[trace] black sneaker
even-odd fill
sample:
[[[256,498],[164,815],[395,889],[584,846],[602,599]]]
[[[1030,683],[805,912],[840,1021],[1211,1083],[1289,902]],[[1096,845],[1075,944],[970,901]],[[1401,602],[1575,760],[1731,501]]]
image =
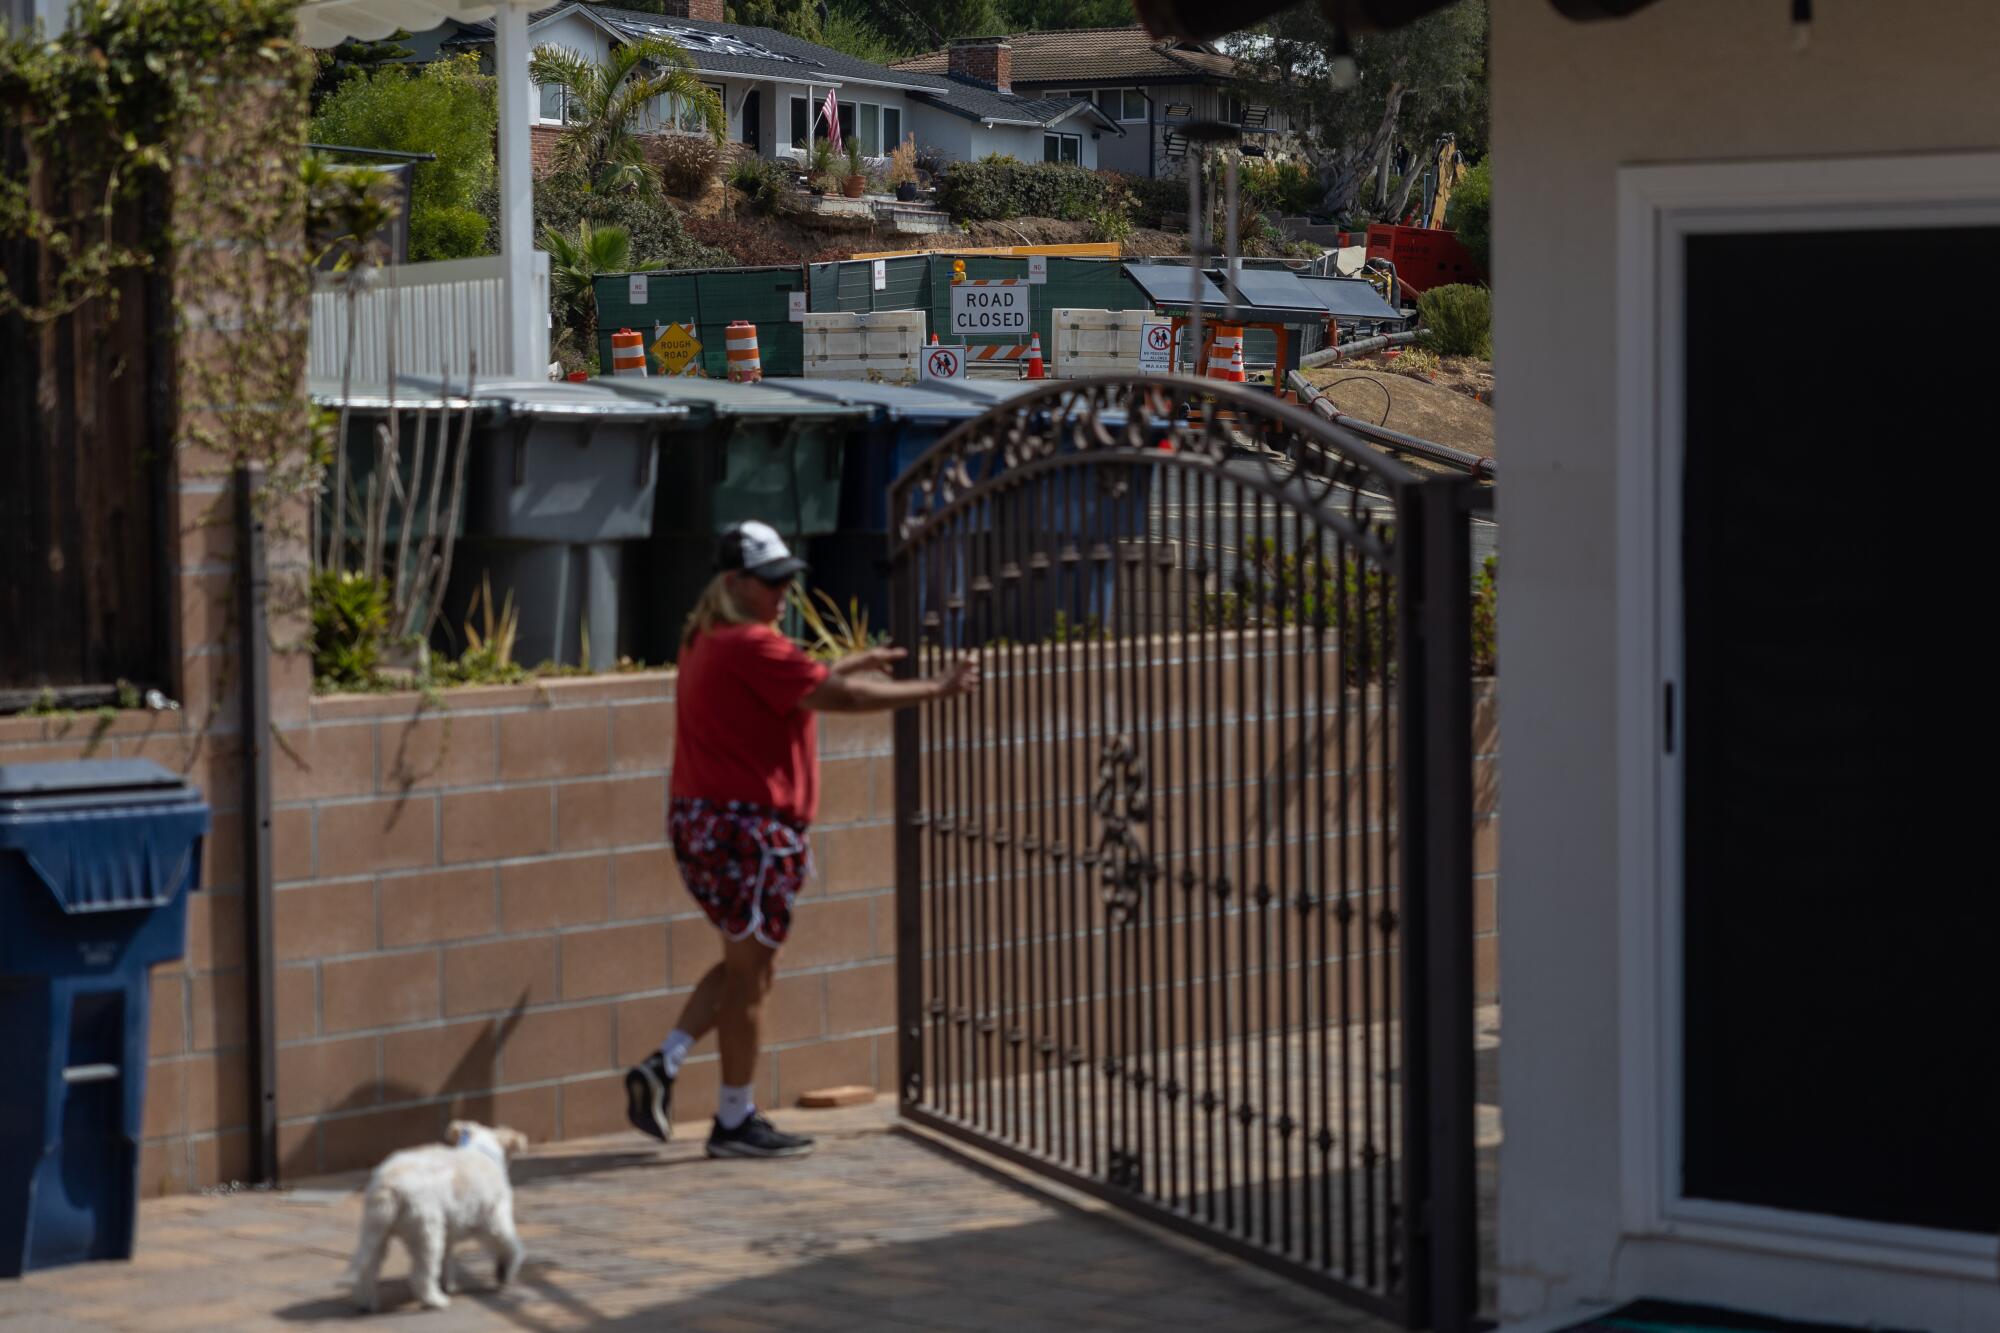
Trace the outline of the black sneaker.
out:
[[[782,1132],[760,1114],[753,1113],[733,1130],[725,1130],[718,1119],[714,1124],[706,1148],[708,1157],[776,1158],[801,1156],[810,1152],[815,1144],[813,1138]]]
[[[659,1051],[654,1051],[644,1061],[628,1070],[625,1080],[628,1102],[628,1119],[636,1129],[664,1142],[671,1138],[672,1130],[670,1111],[674,1078],[666,1072],[664,1057]]]

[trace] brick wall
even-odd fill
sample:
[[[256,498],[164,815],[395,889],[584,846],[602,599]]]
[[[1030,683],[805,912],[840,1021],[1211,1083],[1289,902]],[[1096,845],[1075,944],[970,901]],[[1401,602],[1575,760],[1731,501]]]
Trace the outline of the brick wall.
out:
[[[537,177],[547,175],[555,169],[555,158],[556,148],[566,130],[558,125],[531,125],[530,150],[531,174]]]
[[[667,1032],[687,991],[719,953],[714,932],[679,885],[664,833],[675,677],[665,672],[449,691],[442,712],[413,694],[322,697],[282,722],[273,760],[281,1167],[289,1177],[366,1165],[464,1115],[513,1124],[540,1141],[622,1130],[621,1072]],[[0,719],[0,764],[95,755],[144,755],[191,774],[218,807],[201,892],[191,900],[188,957],[153,974],[152,1051],[141,1181],[147,1194],[199,1188],[246,1173],[248,1088],[235,742],[187,715],[127,713],[105,723],[94,717]],[[788,1104],[804,1089],[845,1082],[894,1087],[892,774],[889,719],[826,717],[820,730],[825,800],[814,840],[820,874],[806,888],[768,1009],[757,1096],[768,1105]],[[1477,990],[1488,1000],[1497,992],[1494,922],[1497,762],[1489,688],[1477,710]],[[694,1115],[711,1103],[719,1080],[712,1036],[684,1069],[680,1105]]]

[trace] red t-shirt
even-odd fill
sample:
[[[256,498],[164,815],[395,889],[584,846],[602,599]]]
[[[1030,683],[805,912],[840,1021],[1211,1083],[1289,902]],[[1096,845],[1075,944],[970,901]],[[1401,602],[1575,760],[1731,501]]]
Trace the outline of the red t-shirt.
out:
[[[770,625],[723,625],[702,633],[680,654],[676,704],[677,724],[670,792],[674,798],[755,802],[807,823],[816,817],[819,785],[815,714],[799,705],[830,673]]]

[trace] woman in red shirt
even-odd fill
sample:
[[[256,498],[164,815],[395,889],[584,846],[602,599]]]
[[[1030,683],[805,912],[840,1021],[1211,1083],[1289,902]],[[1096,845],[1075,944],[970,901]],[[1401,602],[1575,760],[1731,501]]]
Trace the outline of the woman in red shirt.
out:
[[[961,657],[944,675],[911,681],[888,678],[903,649],[873,648],[829,666],[813,661],[776,629],[792,579],[805,567],[770,526],[746,521],[722,536],[717,573],[686,622],[680,650],[669,832],[684,883],[723,936],[723,958],[700,979],[663,1046],[627,1073],[628,1116],[636,1128],[662,1140],[669,1138],[672,1085],[687,1052],[712,1028],[720,1034],[722,1089],[706,1152],[712,1157],[790,1157],[810,1151],[812,1140],[780,1131],[755,1111],[751,1091],[759,1042],[760,1005],[771,988],[775,953],[787,938],[795,894],[811,868],[807,829],[816,815],[819,781],[815,717],[818,712],[873,712],[908,707],[976,689],[979,671],[972,656]]]

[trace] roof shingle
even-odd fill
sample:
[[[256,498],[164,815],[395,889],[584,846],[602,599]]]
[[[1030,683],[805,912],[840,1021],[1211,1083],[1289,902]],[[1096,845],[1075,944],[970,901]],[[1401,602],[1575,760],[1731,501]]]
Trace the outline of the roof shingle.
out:
[[[1238,71],[1235,59],[1189,43],[1155,39],[1141,27],[1023,32],[1006,37],[1011,47],[1012,80],[1017,84],[1097,83],[1109,79],[1205,81],[1233,78]],[[942,75],[948,72],[948,52],[939,50],[896,62],[894,68],[902,73]]]

